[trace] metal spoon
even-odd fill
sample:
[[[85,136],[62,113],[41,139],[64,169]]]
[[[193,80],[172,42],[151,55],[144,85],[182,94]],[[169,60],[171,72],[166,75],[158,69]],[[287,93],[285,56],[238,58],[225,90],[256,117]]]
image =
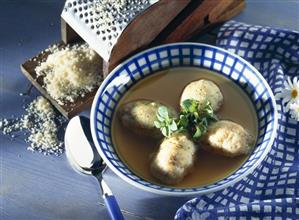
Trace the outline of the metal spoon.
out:
[[[111,220],[122,220],[124,219],[117,202],[115,198],[110,189],[106,183],[103,178],[103,174],[107,168],[102,159],[98,153],[92,140],[90,128],[90,123],[88,118],[81,116],[76,116],[70,120],[67,126],[65,134],[65,145],[66,153],[68,160],[72,166],[77,170],[85,174],[92,175],[96,177],[100,184],[102,195],[110,216]]]

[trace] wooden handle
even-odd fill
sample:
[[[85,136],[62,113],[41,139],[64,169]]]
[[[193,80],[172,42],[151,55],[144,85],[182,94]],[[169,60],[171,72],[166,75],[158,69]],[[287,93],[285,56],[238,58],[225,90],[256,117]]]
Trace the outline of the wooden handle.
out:
[[[245,8],[246,4],[245,0],[238,0],[233,3],[228,7],[227,11],[226,11],[217,18],[217,22],[222,22],[226,21],[230,19],[238,14]]]
[[[109,64],[109,70],[111,70],[126,57],[131,54],[147,47],[161,32],[192,0],[181,0],[177,1],[169,0],[161,0],[153,5],[135,18],[126,28],[121,35],[118,40],[111,53]]]
[[[193,10],[191,14],[184,20],[163,40],[159,43],[168,43],[181,41],[185,41],[189,39],[207,27],[214,23],[218,23],[228,19],[232,17],[238,13],[243,9],[245,5],[245,0],[204,0],[197,8]]]

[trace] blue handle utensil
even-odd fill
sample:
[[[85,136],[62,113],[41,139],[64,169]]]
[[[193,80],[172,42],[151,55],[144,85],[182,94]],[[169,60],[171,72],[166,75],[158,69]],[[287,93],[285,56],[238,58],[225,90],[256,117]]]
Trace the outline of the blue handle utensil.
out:
[[[110,216],[111,220],[124,220],[123,216],[116,200],[110,189],[106,183],[103,178],[103,173],[107,170],[107,166],[104,164],[102,159],[98,153],[93,142],[90,130],[90,126],[89,119],[85,117],[81,116],[77,116],[71,119],[66,129],[65,136],[65,144],[66,154],[68,159],[70,163],[74,168],[82,173],[95,176],[99,182],[102,195]]]
[[[109,213],[111,219],[114,220],[122,220],[124,219],[117,202],[116,199],[109,188],[105,181],[102,180],[101,183],[101,185],[103,193],[103,198]]]

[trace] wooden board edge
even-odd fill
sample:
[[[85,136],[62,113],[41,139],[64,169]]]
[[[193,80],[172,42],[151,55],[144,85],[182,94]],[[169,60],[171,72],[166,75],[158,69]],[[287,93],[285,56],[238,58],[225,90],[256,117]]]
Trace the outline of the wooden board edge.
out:
[[[51,102],[51,103],[64,117],[68,118],[68,114],[56,101],[52,100],[52,99],[48,94],[44,88],[37,82],[27,70],[25,66],[27,62],[26,62],[22,64],[21,63],[20,68],[22,72],[25,76],[32,84],[47,100]]]
[[[40,83],[38,83],[36,79],[32,77],[32,76],[29,72],[26,67],[26,63],[28,63],[28,61],[27,61],[20,65],[21,72],[25,75],[25,76],[32,84],[41,94],[43,96],[66,118],[69,119],[75,116],[81,112],[86,108],[91,106],[93,100],[98,88],[97,88],[90,92],[86,93],[86,98],[85,102],[82,102],[75,106],[71,111],[67,111],[56,101],[52,98],[42,86]]]

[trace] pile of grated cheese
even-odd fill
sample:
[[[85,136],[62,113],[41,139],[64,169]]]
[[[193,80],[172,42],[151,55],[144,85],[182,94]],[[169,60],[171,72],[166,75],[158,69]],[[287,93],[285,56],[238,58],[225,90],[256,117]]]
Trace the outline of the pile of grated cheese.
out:
[[[28,105],[25,109],[25,114],[19,118],[15,119],[0,119],[0,128],[3,134],[10,135],[13,139],[17,133],[21,131],[25,132],[26,137],[25,141],[31,144],[27,149],[29,150],[41,152],[45,154],[51,154],[60,155],[63,151],[63,142],[58,139],[58,133],[59,125],[63,123],[65,119],[57,117],[57,115],[54,110],[51,104],[43,97],[39,96]]]
[[[51,47],[47,50],[50,54],[45,61],[41,62],[36,68],[37,77],[42,76],[44,83],[44,87],[52,98],[62,105],[68,102],[74,102],[79,97],[84,97],[86,93],[90,92],[96,88],[101,84],[102,78],[100,73],[101,65],[101,58],[86,44],[75,44],[71,46],[59,47],[55,45]]]
[[[144,9],[155,2],[156,1],[150,0],[96,0],[94,6],[96,13],[100,16],[98,20],[97,25],[103,27],[103,28],[111,30],[112,26],[120,25],[117,27],[122,29],[125,27],[121,25],[124,21],[125,23],[127,22],[133,18]],[[116,31],[114,28],[114,32]]]

